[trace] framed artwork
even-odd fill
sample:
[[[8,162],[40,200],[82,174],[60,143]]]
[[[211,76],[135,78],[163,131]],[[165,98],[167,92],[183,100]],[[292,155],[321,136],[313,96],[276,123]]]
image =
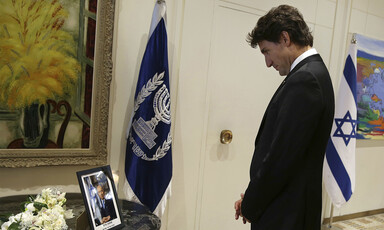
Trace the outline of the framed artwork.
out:
[[[112,175],[111,170],[109,165],[77,172],[77,175],[87,214],[90,226],[92,230],[105,229],[119,229],[123,227],[124,223],[119,205],[118,199]]]
[[[39,1],[31,0],[16,1],[5,0],[0,2],[0,79],[0,138],[0,167],[30,167],[48,165],[104,165],[107,159],[107,141],[109,106],[109,92],[112,75],[112,52],[115,0],[43,0]]]
[[[358,121],[357,128],[357,139],[384,140],[384,106],[383,102],[384,98],[384,41],[375,39],[358,34],[356,34],[357,48],[357,87],[356,91],[357,111],[358,112],[357,117]]]

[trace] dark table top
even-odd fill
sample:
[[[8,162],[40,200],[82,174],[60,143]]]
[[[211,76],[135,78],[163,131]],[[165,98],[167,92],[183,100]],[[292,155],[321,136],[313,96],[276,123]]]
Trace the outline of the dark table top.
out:
[[[124,221],[125,227],[122,229],[160,229],[161,223],[160,219],[156,215],[152,214],[148,208],[140,204],[139,204],[125,200],[119,200],[121,210]],[[67,204],[66,202],[67,209],[73,209],[74,218],[66,220],[69,229],[76,230],[76,221],[80,214],[85,211],[84,203],[82,195],[79,193],[66,193]],[[18,195],[14,196],[0,197],[0,214],[16,214],[21,212],[21,204],[27,200],[28,195]]]

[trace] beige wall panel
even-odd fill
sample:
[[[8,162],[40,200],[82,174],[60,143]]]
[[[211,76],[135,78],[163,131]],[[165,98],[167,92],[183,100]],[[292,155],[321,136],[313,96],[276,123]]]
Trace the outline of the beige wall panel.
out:
[[[384,186],[382,182],[382,178],[378,175],[384,175],[383,163],[384,165],[383,147],[380,147],[376,144],[372,143],[365,143],[362,141],[358,141],[357,145],[358,147],[356,151],[356,186],[355,191],[350,200],[347,204],[338,210],[340,215],[344,215],[379,209],[384,208],[384,196],[382,195],[384,192]],[[372,147],[359,147],[359,145],[370,146]]]
[[[352,0],[352,7],[355,9],[359,9],[360,11],[367,12],[369,4],[369,1],[371,0]]]
[[[266,1],[260,0],[220,0],[221,2],[225,2],[232,3],[238,5],[245,6],[260,10],[267,12],[268,11],[273,7],[275,7],[282,4],[286,4],[294,6],[298,8],[302,13],[306,21],[315,22],[316,20],[316,12],[317,0],[270,0]]]
[[[377,39],[384,40],[384,30],[382,29],[384,24],[384,15],[380,17],[379,17],[375,15],[368,14],[367,19],[365,35],[373,37]],[[384,12],[384,6],[382,9],[382,12]]]
[[[327,67],[329,68],[330,58],[330,48],[332,45],[332,38],[333,30],[330,28],[324,27],[316,24],[316,28],[313,35],[314,35],[314,46],[321,56]]]
[[[384,1],[382,0],[369,0],[368,8],[367,9],[367,13],[370,14],[375,15],[381,17],[383,17]]]
[[[316,22],[317,25],[321,25],[329,28],[333,28],[335,17],[336,3],[335,1],[327,0],[319,0],[317,3]]]
[[[351,19],[349,23],[349,31],[351,32],[363,34],[365,33],[367,20],[367,13],[364,12],[357,9],[353,8],[351,14]]]

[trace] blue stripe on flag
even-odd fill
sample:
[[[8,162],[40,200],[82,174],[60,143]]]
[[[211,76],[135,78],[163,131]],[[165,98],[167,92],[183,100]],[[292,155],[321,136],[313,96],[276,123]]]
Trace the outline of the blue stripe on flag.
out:
[[[349,200],[352,194],[351,181],[349,176],[339,155],[336,150],[334,145],[332,141],[332,139],[329,139],[327,147],[326,154],[327,162],[332,173],[346,201],[348,201]]]
[[[350,55],[349,54],[346,60],[345,67],[343,73],[351,91],[354,97],[355,105],[356,103],[356,70],[352,59]]]

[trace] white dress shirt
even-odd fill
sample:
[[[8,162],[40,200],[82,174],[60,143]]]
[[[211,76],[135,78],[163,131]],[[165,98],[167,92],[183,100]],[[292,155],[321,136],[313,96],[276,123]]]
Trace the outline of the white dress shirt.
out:
[[[295,66],[303,60],[308,57],[312,55],[318,54],[318,53],[315,48],[312,48],[308,50],[303,53],[298,57],[295,59],[291,66],[290,71],[292,71]]]

